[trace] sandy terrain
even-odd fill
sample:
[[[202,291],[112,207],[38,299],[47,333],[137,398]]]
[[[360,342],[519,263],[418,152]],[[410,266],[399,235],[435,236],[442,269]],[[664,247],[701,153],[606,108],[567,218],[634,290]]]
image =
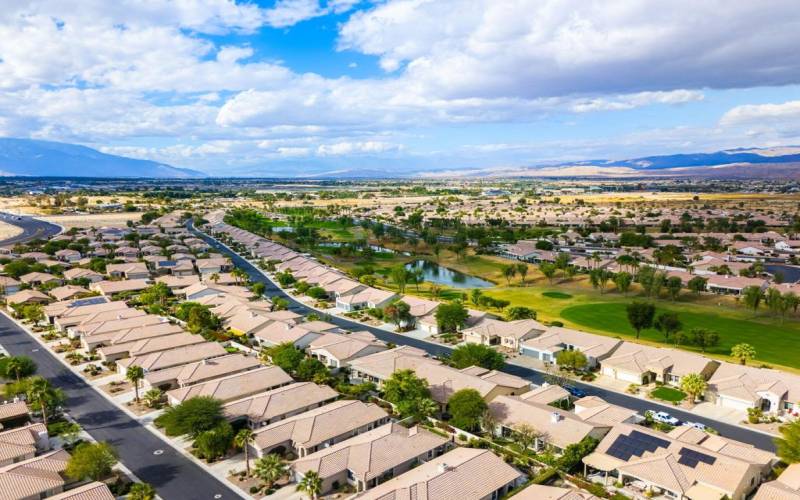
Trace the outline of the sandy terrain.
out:
[[[22,229],[18,227],[8,223],[4,222],[0,222],[0,240],[4,240],[15,236],[22,233]]]
[[[112,227],[125,227],[128,220],[137,221],[140,219],[142,214],[138,212],[124,212],[122,213],[92,214],[88,215],[67,215],[47,216],[39,217],[43,220],[61,225],[68,229],[72,227],[82,228],[107,226]]]

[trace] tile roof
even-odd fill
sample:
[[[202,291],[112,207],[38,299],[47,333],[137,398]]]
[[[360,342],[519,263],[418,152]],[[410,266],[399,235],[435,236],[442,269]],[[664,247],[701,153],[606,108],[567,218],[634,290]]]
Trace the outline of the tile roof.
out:
[[[167,393],[171,399],[181,401],[198,396],[209,396],[224,402],[229,402],[269,390],[276,387],[292,383],[293,379],[278,366],[264,366],[255,369],[193,385],[172,390]]]
[[[339,394],[329,387],[308,382],[298,382],[242,399],[230,402],[224,405],[223,410],[226,417],[230,419],[245,417],[253,421],[264,421],[291,413],[301,409],[335,399]]]
[[[57,450],[33,458],[5,466],[0,469],[0,492],[3,499],[21,499],[38,496],[48,491],[61,487],[65,484],[65,480],[62,476],[70,456],[65,450]]]

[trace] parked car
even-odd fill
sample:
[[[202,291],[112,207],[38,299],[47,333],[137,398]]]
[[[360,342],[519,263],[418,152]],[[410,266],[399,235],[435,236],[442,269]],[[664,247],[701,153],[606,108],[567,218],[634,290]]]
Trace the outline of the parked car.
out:
[[[646,413],[651,416],[654,421],[675,426],[681,425],[681,421],[678,419],[670,415],[669,413],[661,411],[657,412],[649,411]]]
[[[707,430],[707,426],[704,424],[697,422],[688,422],[688,421],[683,423],[684,426],[690,426],[705,432]]]
[[[568,392],[574,397],[579,399],[587,396],[587,393],[583,390],[579,388],[572,385],[563,385],[563,388]]]

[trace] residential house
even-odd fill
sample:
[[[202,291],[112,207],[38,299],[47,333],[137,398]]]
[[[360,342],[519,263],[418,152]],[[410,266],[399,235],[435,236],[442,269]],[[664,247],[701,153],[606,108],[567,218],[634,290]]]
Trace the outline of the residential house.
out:
[[[79,286],[69,285],[66,285],[52,289],[48,293],[58,301],[62,301],[72,299],[81,295],[91,293],[87,289]]]
[[[514,495],[514,500],[601,500],[597,497],[590,493],[583,491],[566,487],[549,486],[536,484],[531,484]]]
[[[764,483],[758,490],[752,500],[800,500],[800,463],[796,463],[788,466],[775,480]]]
[[[202,396],[212,397],[223,402],[228,402],[241,399],[278,388],[293,383],[293,379],[278,366],[263,366],[254,369],[192,385],[171,390],[167,393],[168,401],[173,406],[193,397]]]
[[[17,306],[33,304],[46,304],[52,300],[49,296],[37,290],[25,289],[27,290],[22,290],[11,295],[6,298],[6,303],[9,305],[17,305]]]
[[[217,357],[222,356],[228,353],[219,343],[213,342],[205,342],[196,344],[150,353],[135,357],[127,358],[117,361],[118,369],[120,374],[124,374],[129,366],[138,366],[142,367],[145,373],[157,371]]]
[[[37,453],[48,451],[50,449],[48,432],[45,426],[40,423],[34,423],[26,426],[8,429],[0,432],[0,467],[4,467],[10,464],[30,459],[36,456]]]
[[[10,401],[5,401],[0,404],[0,429],[13,427],[21,425],[25,423],[29,420],[29,410],[26,403],[17,399]]]
[[[305,457],[321,449],[329,447],[389,422],[389,415],[376,404],[366,403],[356,400],[342,400],[323,405],[316,405],[301,412],[294,412],[272,422],[271,424],[255,431],[255,438],[251,448],[258,457],[271,453],[289,450],[301,457]]]
[[[104,279],[103,275],[94,271],[90,269],[80,268],[76,267],[64,271],[64,278],[70,281],[74,280],[85,279],[92,283],[98,282]]]
[[[296,347],[300,349],[304,349],[310,345],[314,340],[320,337],[325,333],[331,333],[341,330],[335,325],[322,321],[313,321],[296,324],[276,321],[266,325],[253,332],[254,340],[262,347],[271,347],[290,342]]]
[[[98,353],[103,361],[116,361],[127,357],[140,358],[149,354],[200,344],[205,342],[202,336],[183,332],[151,337],[132,341],[115,343],[109,346],[99,348]]]
[[[19,291],[21,283],[17,280],[11,277],[7,276],[0,276],[0,295],[11,295]]]
[[[638,425],[621,424],[612,428],[594,451],[583,459],[587,475],[593,480],[605,483],[622,483],[627,490],[637,495],[657,496],[662,495],[681,500],[687,499],[726,498],[733,500],[742,500],[753,491],[769,472],[769,466],[764,468],[761,457],[751,458],[747,455],[734,456],[716,451],[711,447],[681,441],[670,436]]]
[[[712,275],[714,276],[708,276],[707,286],[707,290],[714,293],[734,295],[740,295],[745,288],[753,286],[763,290],[769,285],[768,281],[762,278],[753,278],[738,276]]]
[[[112,278],[119,279],[123,278],[129,280],[144,280],[149,279],[150,275],[149,271],[145,263],[141,262],[130,262],[132,263],[112,264],[106,265],[106,274]]]
[[[635,384],[647,384],[657,382],[678,386],[683,376],[690,374],[701,374],[707,381],[719,366],[719,362],[694,353],[675,349],[650,347],[643,345],[625,342],[616,349],[613,355],[602,361],[601,366],[601,373],[613,379]]]
[[[336,485],[350,484],[357,492],[364,491],[406,472],[415,466],[442,455],[449,447],[449,440],[417,426],[408,428],[395,423],[389,423],[310,454],[293,462],[292,471],[298,483],[310,470],[318,474],[322,482],[321,494],[326,494]]]
[[[541,335],[547,328],[536,320],[530,319],[511,321],[502,321],[490,318],[486,318],[473,327],[463,330],[463,337],[465,342],[487,345],[497,345],[516,352],[520,350],[523,342]]]
[[[392,302],[398,296],[392,292],[371,287],[367,287],[352,293],[343,295],[341,294],[336,297],[336,307],[346,312],[354,311],[367,308],[365,309],[383,308]]]
[[[144,384],[145,388],[158,388],[165,391],[176,388],[185,387],[209,381],[217,378],[246,372],[262,366],[257,358],[238,353],[212,358],[208,358],[153,372],[149,372],[145,374]]]
[[[339,395],[330,387],[307,382],[300,382],[273,389],[266,392],[227,403],[223,408],[224,415],[230,421],[245,420],[250,428],[256,429],[324,405],[337,399]]]
[[[53,451],[25,460],[0,467],[0,493],[4,499],[17,500],[39,499],[52,496],[62,492],[66,484],[65,473],[67,463],[70,457],[69,453],[62,449]]]
[[[524,355],[538,359],[547,364],[552,363],[557,363],[557,357],[560,352],[567,351],[579,351],[585,355],[588,363],[587,368],[593,369],[597,367],[599,363],[609,357],[623,343],[619,339],[587,333],[562,327],[548,327],[545,332],[534,338],[523,340],[520,351]]]
[[[103,281],[90,284],[90,289],[106,296],[111,296],[115,294],[129,292],[136,292],[141,291],[149,287],[151,284],[148,279],[124,279],[126,280],[114,281]]]
[[[115,500],[116,498],[105,483],[94,481],[78,487],[77,487],[51,497],[47,497],[51,500]]]
[[[69,263],[74,263],[81,260],[82,256],[80,252],[76,250],[70,249],[63,249],[55,252],[55,256],[58,260],[63,261]]]
[[[419,366],[423,364],[441,364],[437,360],[430,358],[425,351],[411,346],[400,346],[395,348],[355,359],[350,362],[350,371],[349,376],[352,383],[372,382],[379,386],[396,371],[407,369],[415,370]]]
[[[610,430],[611,425],[598,423],[590,420],[584,420],[577,415],[568,411],[545,404],[539,403],[513,396],[497,396],[489,405],[489,410],[496,423],[493,433],[499,436],[513,436],[519,425],[527,425],[535,429],[539,434],[533,445],[534,450],[550,449],[556,453],[560,453],[568,446],[589,437],[600,440]]]
[[[489,450],[470,448],[456,448],[442,456],[432,459],[409,471],[360,494],[358,500],[395,500],[402,499],[429,500],[467,500],[496,500],[505,496],[523,481],[523,475]]]
[[[320,361],[333,371],[349,366],[350,362],[355,359],[386,350],[387,348],[385,343],[377,339],[370,332],[363,331],[347,334],[323,333],[319,338],[312,340],[307,349],[310,356]]]
[[[59,285],[63,283],[63,280],[51,274],[46,273],[42,272],[31,272],[20,276],[20,280],[24,283],[33,286],[40,286],[46,284],[52,284]]]
[[[745,411],[750,408],[757,408],[774,415],[781,415],[786,414],[800,417],[800,377],[786,372],[764,368],[746,366],[729,363],[722,363],[708,381],[710,396],[717,406]]]

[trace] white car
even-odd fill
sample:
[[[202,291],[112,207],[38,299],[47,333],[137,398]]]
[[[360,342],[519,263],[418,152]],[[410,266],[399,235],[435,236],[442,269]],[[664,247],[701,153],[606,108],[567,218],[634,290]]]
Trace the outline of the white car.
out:
[[[663,411],[657,412],[649,411],[648,414],[652,416],[653,420],[662,423],[668,424],[673,426],[677,426],[681,424],[680,420]]]
[[[706,431],[708,427],[704,424],[697,422],[684,422],[683,425],[692,427],[701,431]]]

